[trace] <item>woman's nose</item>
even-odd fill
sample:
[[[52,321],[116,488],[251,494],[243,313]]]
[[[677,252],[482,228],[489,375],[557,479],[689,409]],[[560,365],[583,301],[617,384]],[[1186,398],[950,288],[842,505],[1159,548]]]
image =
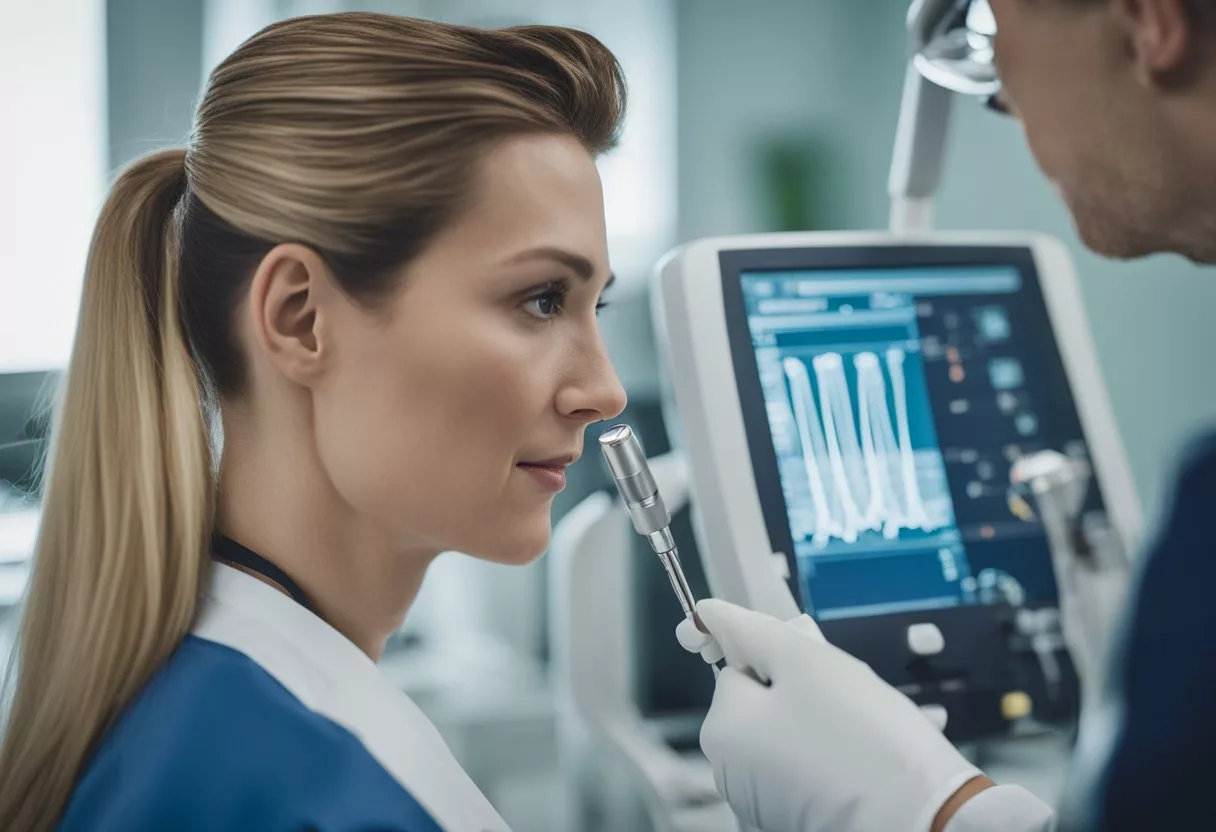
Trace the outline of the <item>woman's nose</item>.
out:
[[[588,423],[612,419],[623,411],[627,402],[627,395],[604,348],[601,343],[595,350],[590,364],[572,374],[572,380],[559,391],[556,404],[562,415]]]

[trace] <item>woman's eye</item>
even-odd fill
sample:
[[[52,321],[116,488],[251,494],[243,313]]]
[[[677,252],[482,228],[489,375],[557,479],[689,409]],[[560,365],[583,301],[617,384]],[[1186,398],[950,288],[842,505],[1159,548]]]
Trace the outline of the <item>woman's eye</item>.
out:
[[[551,289],[528,300],[526,305],[529,313],[540,319],[548,320],[560,314],[563,308],[564,296],[558,289]]]

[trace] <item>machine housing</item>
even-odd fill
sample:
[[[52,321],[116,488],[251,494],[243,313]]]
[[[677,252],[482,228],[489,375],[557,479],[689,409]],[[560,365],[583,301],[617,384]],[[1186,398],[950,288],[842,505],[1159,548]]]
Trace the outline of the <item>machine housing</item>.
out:
[[[1063,245],[1048,236],[1007,233],[931,233],[912,237],[870,232],[756,234],[699,240],[676,250],[658,265],[653,292],[667,398],[664,414],[673,440],[687,455],[698,544],[712,591],[719,597],[787,619],[807,610],[816,617],[829,640],[858,657],[920,704],[946,709],[948,734],[957,741],[1004,733],[1025,713],[1010,706],[1010,694],[1025,695],[1039,720],[1067,719],[1076,711],[1076,686],[1061,641],[1056,648],[1067,685],[1044,682],[1042,638],[1035,645],[1021,624],[1051,616],[1059,605],[1046,535],[1036,518],[1012,515],[1005,495],[1009,466],[1022,454],[1050,448],[1086,457],[1096,474],[1084,515],[1086,535],[1130,549],[1141,536],[1140,506],[1100,371],[1071,260]],[[919,508],[908,509],[908,493],[919,491]],[[1001,441],[1000,431],[1017,430],[1016,442]]]

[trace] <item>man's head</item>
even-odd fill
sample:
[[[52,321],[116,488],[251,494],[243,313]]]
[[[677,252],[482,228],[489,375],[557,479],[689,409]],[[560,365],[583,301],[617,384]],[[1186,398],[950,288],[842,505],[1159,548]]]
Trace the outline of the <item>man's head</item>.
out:
[[[1170,250],[1199,261],[1216,263],[1216,0],[990,0],[997,25],[996,58],[1007,102],[1022,120],[1032,153],[1069,205],[1082,240],[1093,250],[1112,257],[1128,258]]]

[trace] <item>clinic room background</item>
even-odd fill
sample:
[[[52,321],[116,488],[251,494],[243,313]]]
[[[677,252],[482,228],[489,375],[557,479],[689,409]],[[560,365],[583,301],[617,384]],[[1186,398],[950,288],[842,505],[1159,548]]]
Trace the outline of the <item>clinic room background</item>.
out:
[[[660,255],[683,241],[713,235],[766,231],[886,228],[888,212],[887,180],[906,58],[904,0],[129,0],[0,1],[0,297],[0,659],[8,653],[37,517],[37,491],[29,474],[47,430],[43,405],[70,346],[87,240],[107,183],[119,168],[150,150],[183,143],[206,72],[247,36],[277,18],[342,10],[371,10],[487,26],[539,22],[583,27],[603,40],[620,58],[630,83],[630,113],[622,145],[602,160],[612,261],[619,279],[602,320],[606,340],[631,399],[623,419],[639,427],[652,456],[668,449],[647,286]],[[442,730],[456,755],[516,829],[647,829],[646,794],[563,713],[569,578],[550,557],[522,570],[446,555],[438,562],[384,664]],[[1100,363],[1147,518],[1154,517],[1172,465],[1189,435],[1216,415],[1210,356],[1216,353],[1215,282],[1181,258],[1162,256],[1131,264],[1100,260],[1080,245],[1061,203],[1035,167],[1016,122],[988,114],[977,101],[955,106],[937,215],[938,228],[1042,231],[1063,239],[1076,263]],[[629,697],[673,748],[691,750],[713,680],[670,637],[680,616],[654,557],[639,544],[623,609],[635,637],[626,657]],[[586,453],[555,505],[555,521],[609,481],[598,453]],[[685,564],[698,595],[706,589],[684,516]]]

